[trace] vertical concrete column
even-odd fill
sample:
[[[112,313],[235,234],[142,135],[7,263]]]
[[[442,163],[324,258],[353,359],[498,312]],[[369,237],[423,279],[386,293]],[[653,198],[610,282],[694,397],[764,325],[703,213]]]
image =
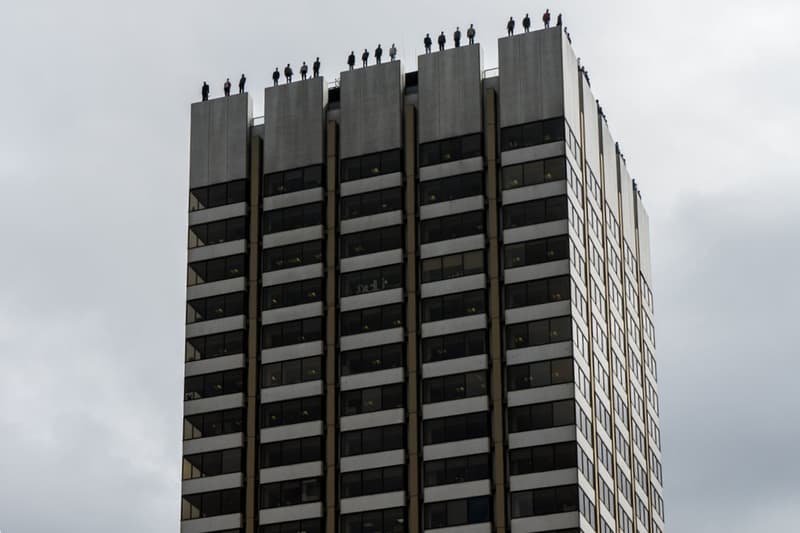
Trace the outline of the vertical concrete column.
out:
[[[490,338],[489,342],[491,367],[491,421],[493,472],[493,489],[494,507],[493,512],[494,532],[499,533],[506,533],[506,498],[504,404],[501,305],[500,306],[499,221],[498,210],[497,141],[496,94],[493,89],[486,89],[484,105],[485,113],[485,136],[486,172],[485,180],[487,208],[486,213],[487,218],[489,297]]]
[[[406,348],[407,398],[408,500],[407,532],[418,533],[420,529],[420,468],[419,447],[420,443],[419,426],[419,390],[417,307],[417,299],[416,206],[416,170],[415,107],[409,103],[404,110],[405,181],[406,275]]]
[[[259,406],[259,328],[260,262],[260,197],[262,140],[258,137],[252,135],[250,155],[250,179],[248,259],[247,283],[248,293],[247,330],[247,364],[246,368],[247,384],[246,388],[247,402],[246,408],[247,418],[246,441],[245,452],[246,456],[245,507],[245,533],[257,533],[258,525],[258,486]]]
[[[326,249],[325,265],[326,281],[325,295],[326,299],[325,346],[325,399],[326,403],[325,414],[325,529],[326,533],[336,533],[337,526],[336,513],[337,459],[337,423],[336,401],[337,388],[336,335],[337,331],[336,308],[336,249],[337,241],[336,237],[337,169],[337,126],[335,121],[329,120],[327,124],[326,149]]]

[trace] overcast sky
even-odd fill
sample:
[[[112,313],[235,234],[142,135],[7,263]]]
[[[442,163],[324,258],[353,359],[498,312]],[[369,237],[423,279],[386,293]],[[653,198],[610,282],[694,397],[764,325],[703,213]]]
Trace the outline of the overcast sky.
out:
[[[225,79],[245,72],[260,116],[262,89],[274,67],[321,57],[323,75],[332,80],[344,66],[348,51],[396,43],[407,71],[414,70],[424,34],[476,24],[487,68],[496,66],[496,38],[504,34],[506,17],[562,10],[575,45],[651,215],[667,522],[670,533],[796,532],[800,495],[797,443],[800,439],[799,358],[800,166],[797,125],[800,121],[800,4],[793,0],[620,1],[554,3],[486,0],[289,2],[10,0],[0,5],[0,530],[4,533],[76,532],[177,533],[179,511],[189,109],[206,78],[217,96]]]

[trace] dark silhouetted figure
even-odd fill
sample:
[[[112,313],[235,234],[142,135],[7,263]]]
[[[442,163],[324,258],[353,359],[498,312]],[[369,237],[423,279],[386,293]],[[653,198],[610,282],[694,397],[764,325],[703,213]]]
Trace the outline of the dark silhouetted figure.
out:
[[[278,86],[280,77],[279,69],[277,68],[276,68],[272,75],[273,82],[274,86]]]
[[[313,77],[315,78],[319,76],[320,65],[320,61],[318,56],[312,65],[313,71]]]
[[[514,34],[515,22],[512,16],[510,18],[507,24],[507,28],[508,36],[513,36]]]
[[[230,79],[226,77],[226,80],[224,84],[224,96],[230,96],[231,84]]]
[[[242,74],[239,81],[239,94],[241,94],[245,92],[245,90],[246,78],[244,74]]]
[[[301,77],[302,81],[307,79],[308,67],[305,61],[304,61],[300,69]]]
[[[369,52],[365,49],[361,56],[362,62],[362,66],[365,67],[368,65]]]
[[[544,25],[545,29],[550,27],[550,18],[551,18],[550,14],[549,9],[546,9],[545,13],[544,13],[542,18]]]
[[[530,29],[531,21],[529,16],[530,15],[526,13],[525,17],[523,18],[522,25],[523,23],[524,32],[528,33]]]
[[[470,24],[470,26],[467,31],[467,35],[469,42],[469,44],[474,44],[474,40],[476,35],[476,31],[473,26],[473,24]]]
[[[378,45],[374,52],[377,65],[378,63],[380,65],[383,52],[382,48],[380,44],[378,44]]]
[[[560,28],[563,24],[562,15],[560,12],[557,17],[557,21],[556,25]]]
[[[287,64],[284,70],[284,75],[287,81],[287,83],[291,83],[292,79],[293,71],[289,64]]]
[[[393,43],[389,51],[390,59],[392,61],[394,61],[396,57],[397,53],[397,49],[394,43]]]
[[[460,47],[461,35],[461,33],[459,27],[457,27],[456,31],[455,31],[453,36],[454,42],[454,44],[456,48]]]
[[[351,51],[351,53],[348,57],[347,63],[350,71],[354,69],[355,62],[355,58],[354,51]]]
[[[432,40],[429,34],[426,34],[425,38],[424,39],[425,53],[427,54],[431,52]]]
[[[564,31],[569,43],[571,44],[572,43],[571,39],[571,35],[570,34],[567,27],[564,27]]]
[[[446,37],[445,38],[444,32],[441,32],[439,38],[438,36],[438,41],[439,51],[443,51],[445,49]]]
[[[210,90],[210,88],[208,84],[204,81],[201,89],[202,101],[207,101],[209,96]]]

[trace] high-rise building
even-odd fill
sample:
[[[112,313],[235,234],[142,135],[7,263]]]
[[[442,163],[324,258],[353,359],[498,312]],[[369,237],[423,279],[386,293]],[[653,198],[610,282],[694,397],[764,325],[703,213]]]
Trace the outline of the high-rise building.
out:
[[[484,72],[479,44],[418,56],[418,71],[405,73],[399,60],[342,72],[339,84],[330,88],[321,77],[265,88],[263,122],[253,118],[248,94],[197,102],[192,106],[182,505],[183,533],[413,533],[664,532],[648,218],[639,193],[565,33],[557,27],[499,39],[499,70]]]

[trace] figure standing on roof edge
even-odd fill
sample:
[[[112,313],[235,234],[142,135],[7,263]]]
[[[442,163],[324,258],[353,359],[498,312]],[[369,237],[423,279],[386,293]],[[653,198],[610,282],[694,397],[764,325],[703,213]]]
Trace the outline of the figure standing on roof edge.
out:
[[[544,13],[542,18],[544,25],[545,29],[550,27],[550,18],[551,18],[550,14],[549,9],[546,9],[545,13]]]
[[[312,69],[313,67],[313,77],[315,78],[319,76],[320,65],[320,61],[318,56],[313,64]]]
[[[560,12],[557,17],[557,21],[556,25],[559,27],[563,26],[562,25],[562,15]]]
[[[446,39],[443,30],[438,38],[439,51],[443,51],[445,48]]]
[[[278,86],[280,77],[279,69],[276,66],[275,70],[272,75],[273,83],[274,86]]]
[[[454,40],[454,44],[456,48],[460,47],[461,36],[461,32],[459,27],[457,27],[455,32],[454,33],[453,38]]]
[[[230,96],[231,84],[230,79],[228,78],[227,77],[223,87],[224,89],[224,96]]]
[[[427,33],[424,39],[425,53],[428,54],[431,52],[432,40],[429,33]]]
[[[239,83],[239,94],[241,94],[245,92],[246,77],[245,77],[244,73],[243,73],[240,78]]]
[[[513,36],[514,34],[515,22],[512,16],[510,18],[507,24],[507,28],[508,36]]]
[[[361,57],[362,61],[362,65],[363,67],[367,67],[368,63],[369,53],[367,49],[364,49],[364,52],[363,52]]]
[[[302,80],[306,80],[307,79],[308,67],[305,61],[304,61],[300,69],[301,78]]]
[[[392,61],[394,61],[396,57],[397,53],[397,49],[394,43],[393,43],[389,51],[390,59]]]
[[[375,54],[376,64],[381,64],[381,60],[383,52],[383,50],[380,44],[379,43],[374,53]]]
[[[469,44],[474,44],[474,40],[476,35],[476,31],[474,28],[473,24],[470,24],[470,26],[467,31],[467,35],[469,42]]]
[[[206,81],[204,81],[201,89],[202,101],[207,101],[209,96],[210,90],[210,88]]]
[[[530,28],[531,21],[528,13],[526,13],[525,17],[523,18],[522,25],[523,23],[524,32],[529,32]]]
[[[347,62],[348,66],[351,71],[354,69],[355,61],[355,56],[354,51],[351,51],[350,55],[348,57]]]
[[[293,71],[289,64],[287,64],[284,70],[284,75],[287,81],[287,83],[291,83],[292,79]]]

